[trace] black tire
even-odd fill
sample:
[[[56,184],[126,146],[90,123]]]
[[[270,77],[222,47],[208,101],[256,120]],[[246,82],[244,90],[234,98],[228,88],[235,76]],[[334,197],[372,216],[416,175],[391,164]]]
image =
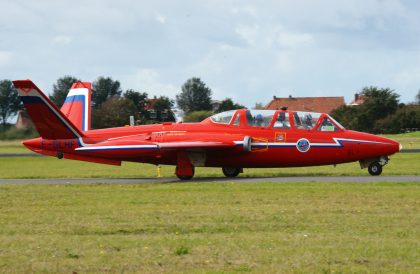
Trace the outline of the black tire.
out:
[[[370,164],[368,168],[368,172],[373,176],[377,176],[381,174],[382,172],[382,167],[378,162],[374,162]]]
[[[222,167],[223,174],[227,177],[237,177],[240,172],[241,172],[241,168],[229,167]]]
[[[176,176],[181,180],[185,180],[183,181],[190,180],[194,177],[195,172],[195,168],[193,166],[192,169],[192,175],[190,176],[178,175],[177,171],[178,167],[176,167],[176,172],[175,170]]]

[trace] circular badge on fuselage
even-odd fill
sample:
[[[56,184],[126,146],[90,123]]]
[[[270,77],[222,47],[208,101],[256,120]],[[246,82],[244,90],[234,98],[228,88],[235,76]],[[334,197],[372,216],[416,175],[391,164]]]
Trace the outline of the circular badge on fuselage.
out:
[[[297,141],[296,146],[297,150],[301,152],[307,152],[310,148],[310,144],[309,140],[305,139],[306,138],[302,138]]]

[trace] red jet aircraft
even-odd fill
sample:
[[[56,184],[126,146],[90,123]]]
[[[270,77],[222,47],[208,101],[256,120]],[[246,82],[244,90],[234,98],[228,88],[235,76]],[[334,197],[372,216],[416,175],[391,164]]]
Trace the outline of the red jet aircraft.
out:
[[[369,134],[347,130],[327,114],[285,110],[234,110],[216,114],[199,123],[169,123],[90,130],[91,84],[86,82],[74,83],[60,111],[49,99],[31,80],[19,80],[13,82],[31,118],[41,137],[22,142],[26,147],[37,153],[61,158],[121,166],[122,161],[138,162],[154,164],[176,165],[176,176],[184,181],[194,177],[194,167],[221,167],[225,177],[236,177],[245,168],[290,167],[329,165],[359,161],[361,168],[367,168],[371,175],[381,175],[383,165],[388,164],[389,156],[401,150],[401,145],[393,140]]]

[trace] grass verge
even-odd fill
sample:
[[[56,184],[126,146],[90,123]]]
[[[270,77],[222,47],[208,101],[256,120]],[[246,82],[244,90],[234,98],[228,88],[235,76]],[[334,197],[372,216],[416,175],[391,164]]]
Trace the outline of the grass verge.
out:
[[[302,273],[331,273],[335,272],[356,273],[370,272],[387,273],[417,273],[420,266],[418,259],[420,232],[420,185],[412,183],[381,183],[361,184],[319,183],[269,183],[247,184],[223,183],[185,183],[177,184],[115,185],[0,185],[0,273],[58,273],[85,272],[198,273],[242,272],[265,273],[291,272]]]

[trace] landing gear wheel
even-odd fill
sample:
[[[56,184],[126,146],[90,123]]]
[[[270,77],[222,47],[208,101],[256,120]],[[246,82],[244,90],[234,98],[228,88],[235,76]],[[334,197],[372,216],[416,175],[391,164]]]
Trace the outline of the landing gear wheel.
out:
[[[234,177],[239,176],[237,175],[241,172],[241,168],[229,167],[222,167],[223,174],[227,177]]]
[[[178,175],[178,171],[177,173],[178,167],[176,167],[176,171],[175,172],[177,177],[181,180],[191,180],[194,176],[195,172],[195,168],[193,166],[192,169],[192,175],[188,176],[184,175]]]
[[[382,167],[378,162],[375,162],[371,163],[368,167],[368,172],[373,176],[377,176],[381,174],[382,172]]]

